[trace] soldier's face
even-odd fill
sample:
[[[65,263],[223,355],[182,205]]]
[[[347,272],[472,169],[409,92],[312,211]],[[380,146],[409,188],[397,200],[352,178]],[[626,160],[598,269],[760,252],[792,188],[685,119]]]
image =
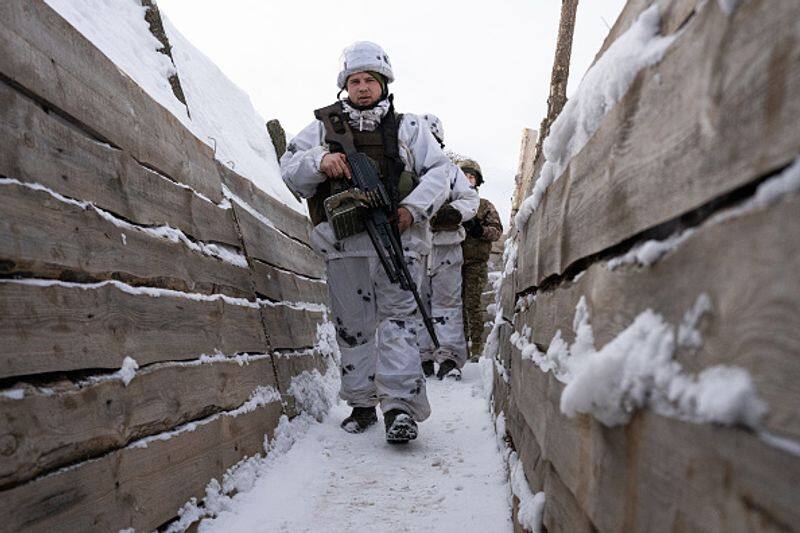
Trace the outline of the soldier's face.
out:
[[[382,93],[382,88],[380,83],[375,77],[368,73],[363,72],[350,75],[347,80],[346,87],[350,101],[361,107],[368,107],[378,102]]]
[[[476,176],[471,173],[465,173],[465,174],[470,184],[470,187],[474,189],[477,187],[477,180]]]

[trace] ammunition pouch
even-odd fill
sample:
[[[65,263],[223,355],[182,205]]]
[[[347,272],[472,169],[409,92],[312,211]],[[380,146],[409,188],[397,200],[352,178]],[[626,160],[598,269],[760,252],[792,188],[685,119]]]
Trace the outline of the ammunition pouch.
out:
[[[337,240],[341,240],[345,238],[365,231],[364,218],[368,211],[369,203],[363,192],[357,188],[351,188],[345,191],[330,196],[324,200],[324,208],[325,214]]]

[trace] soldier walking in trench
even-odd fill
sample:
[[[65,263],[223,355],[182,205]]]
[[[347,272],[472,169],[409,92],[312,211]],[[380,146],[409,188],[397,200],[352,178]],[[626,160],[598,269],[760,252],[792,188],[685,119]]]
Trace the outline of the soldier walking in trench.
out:
[[[492,243],[502,237],[503,227],[496,209],[490,201],[481,197],[476,216],[463,224],[466,231],[466,237],[462,244],[463,258],[463,267],[462,271],[465,337],[469,340],[470,360],[477,361],[483,350],[483,334],[485,314],[481,304],[481,296],[488,279],[488,261],[491,253]],[[464,159],[458,163],[472,186],[477,190],[484,181],[479,163],[470,159]]]
[[[341,423],[344,430],[357,434],[377,422],[376,405],[383,410],[387,441],[403,442],[416,438],[418,423],[430,415],[418,344],[418,335],[423,326],[420,313],[411,292],[390,281],[367,233],[363,231],[338,239],[326,212],[325,200],[351,186],[352,170],[344,153],[335,152],[339,147],[326,143],[326,125],[317,119],[293,138],[281,160],[282,177],[291,190],[306,198],[314,227],[311,239],[315,248],[325,256],[332,312],[341,353],[342,377],[340,395],[352,408],[352,414]],[[450,162],[421,119],[411,114],[397,115],[386,86],[394,80],[391,62],[381,47],[371,42],[358,42],[345,49],[337,82],[340,92],[347,91],[347,99],[337,102],[346,127],[352,134],[356,150],[368,154],[379,171],[381,180],[399,201],[395,216],[408,271],[419,285],[422,272],[421,258],[430,253],[429,219],[439,208],[449,192]]]
[[[432,250],[423,279],[422,292],[431,313],[440,347],[436,350],[429,335],[422,331],[420,346],[423,370],[426,376],[434,375],[434,362],[439,364],[437,376],[440,380],[451,374],[460,379],[460,370],[466,362],[468,356],[464,330],[462,307],[462,242],[467,234],[461,223],[475,217],[479,203],[479,197],[459,167],[452,163],[450,170],[449,199],[437,212],[431,220],[432,240]],[[434,137],[444,149],[444,134],[442,122],[434,114],[427,114],[422,116],[428,124]]]

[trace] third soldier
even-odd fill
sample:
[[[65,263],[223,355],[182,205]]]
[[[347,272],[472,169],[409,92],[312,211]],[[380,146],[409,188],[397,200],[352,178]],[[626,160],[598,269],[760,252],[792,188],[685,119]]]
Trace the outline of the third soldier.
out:
[[[488,279],[488,261],[491,253],[492,243],[502,237],[503,227],[496,209],[490,201],[481,197],[476,216],[463,224],[466,231],[466,237],[462,244],[463,256],[462,279],[465,335],[468,340],[471,360],[476,361],[483,351],[484,310],[481,304],[481,296]],[[474,188],[478,189],[484,181],[479,163],[470,159],[463,159],[458,164]]]

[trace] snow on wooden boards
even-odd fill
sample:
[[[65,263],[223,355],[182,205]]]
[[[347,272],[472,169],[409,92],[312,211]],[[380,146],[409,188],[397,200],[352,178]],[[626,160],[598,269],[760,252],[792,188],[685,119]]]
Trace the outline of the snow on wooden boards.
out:
[[[608,428],[587,417],[567,418],[559,412],[559,401],[563,386],[550,374],[545,374],[530,361],[523,361],[516,350],[512,358],[512,388],[515,392],[517,405],[542,450],[541,460],[551,463],[558,476],[599,531],[635,531],[650,532],[683,530],[702,531],[790,531],[800,518],[800,495],[796,489],[796,481],[800,475],[800,463],[796,457],[766,444],[755,435],[745,430],[682,422],[647,412],[639,412],[626,427]],[[548,496],[545,513],[553,504]]]
[[[321,279],[324,275],[325,267],[320,255],[308,246],[285,235],[280,231],[264,224],[246,210],[239,207],[234,203],[234,207],[247,253],[249,256],[288,271],[309,277]]]
[[[653,4],[658,4],[661,17],[661,34],[666,35],[673,34],[686,23],[689,18],[693,16],[698,5],[703,0],[628,0],[596,55],[594,62],[625,32],[631,27],[640,14]]]
[[[697,324],[703,342],[698,351],[678,351],[678,359],[687,371],[695,373],[713,365],[724,364],[743,367],[751,374],[758,392],[769,405],[770,410],[765,423],[769,430],[800,440],[800,414],[796,408],[800,390],[800,317],[800,209],[800,195],[795,194],[770,207],[754,210],[720,223],[709,223],[700,227],[672,252],[650,267],[622,267],[612,271],[604,264],[595,264],[575,282],[563,285],[556,290],[538,293],[530,310],[518,317],[517,330],[524,323],[532,327],[532,341],[545,348],[559,329],[568,343],[574,340],[572,326],[576,305],[582,296],[586,297],[597,349],[602,347],[633,322],[637,315],[648,308],[662,315],[667,322],[677,327],[702,293],[709,295],[712,308]]]
[[[0,377],[95,368],[115,369],[120,367],[125,356],[131,356],[141,365],[162,361],[194,359],[204,354],[264,353],[267,345],[257,308],[227,303],[220,299],[212,301],[198,301],[179,295],[159,295],[135,294],[136,288],[109,284],[93,288],[87,285],[71,286],[39,286],[0,281]]]
[[[124,446],[137,439],[170,430],[179,425],[222,411],[234,409],[245,403],[257,386],[276,386],[271,358],[266,355],[242,361],[235,359],[155,365],[139,370],[127,386],[118,377],[75,386],[69,381],[52,383],[42,388],[22,387],[26,394],[19,400],[0,397],[0,426],[5,444],[0,471],[0,488],[14,485],[61,466],[78,462]]]
[[[253,302],[242,305],[211,296],[173,292],[169,293],[121,285],[60,285],[42,286],[0,281],[0,377],[95,368],[118,369],[126,356],[133,357],[141,365],[163,361],[195,359],[201,355],[266,352],[267,346],[259,310]],[[323,313],[281,306],[261,305],[272,349],[313,347],[316,339],[316,326],[323,321]]]
[[[321,374],[325,374],[327,365],[334,364],[319,353],[313,351],[309,351],[305,353],[275,353],[273,360],[278,381],[278,386],[284,395],[284,409],[289,417],[293,417],[299,414],[302,406],[298,406],[294,397],[290,392],[292,381],[303,373],[317,371]]]
[[[0,73],[86,127],[98,136],[127,151],[138,161],[157,169],[171,178],[192,187],[216,202],[222,201],[220,178],[214,165],[211,149],[195,137],[168,111],[154,101],[90,42],[42,0],[10,0],[0,3]]]
[[[327,283],[323,281],[294,274],[274,267],[255,259],[252,268],[256,292],[276,301],[304,302],[327,305],[328,299]]]
[[[282,232],[296,240],[309,244],[309,237],[311,229],[311,224],[308,218],[277,200],[258,188],[249,180],[241,176],[222,164],[218,164],[218,169],[224,186],[239,199],[247,203],[249,207],[255,210]]]
[[[792,161],[800,149],[800,130],[795,126],[800,112],[800,69],[792,67],[800,60],[800,31],[795,23],[800,15],[800,4],[793,0],[742,2],[731,17],[721,11],[716,2],[709,2],[691,19],[658,66],[640,73],[622,100],[610,111],[591,140],[571,162],[564,174],[550,187],[536,213],[529,219],[520,248],[519,261],[521,274],[517,291],[538,285],[547,277],[562,273],[569,265],[697,208]]]
[[[4,527],[11,531],[116,531],[128,527],[143,531],[151,531],[175,517],[177,510],[192,497],[200,499],[204,496],[204,488],[211,479],[220,479],[226,470],[246,456],[263,452],[265,433],[271,438],[282,413],[280,402],[276,401],[237,416],[221,415],[191,430],[164,435],[165,440],[153,440],[144,447],[127,447],[0,493],[0,513],[4,518]]]
[[[514,448],[517,452],[527,480],[533,492],[545,491],[546,501],[543,516],[543,524],[549,533],[563,532],[568,533],[596,532],[597,528],[593,526],[573,495],[561,480],[552,464],[548,460],[543,460],[541,448],[534,434],[517,407],[515,399],[508,401],[505,413],[506,429],[512,439]]]
[[[246,295],[250,290],[250,276],[246,268],[193,250],[184,242],[177,243],[153,234],[148,228],[130,228],[122,221],[111,221],[93,209],[79,206],[56,198],[47,192],[32,190],[26,186],[14,184],[0,184],[0,228],[0,256],[7,266],[3,269],[10,273],[26,273],[33,276],[93,280],[114,278],[168,288],[201,292],[222,292],[237,296]],[[239,256],[240,263],[245,264],[244,256]]]
[[[273,350],[283,349],[312,348],[316,341],[317,325],[323,323],[324,317],[323,312],[298,309],[283,305],[262,305],[262,309],[266,322],[270,345]]]
[[[185,187],[177,184],[140,165],[126,152],[98,142],[54,114],[45,112],[40,105],[4,83],[0,82],[0,134],[4,140],[0,155],[0,175],[28,183],[39,183],[67,197],[87,201],[132,223],[143,225],[169,225],[198,240],[209,242],[220,242],[237,247],[241,246],[233,221],[231,209],[221,209]]]

